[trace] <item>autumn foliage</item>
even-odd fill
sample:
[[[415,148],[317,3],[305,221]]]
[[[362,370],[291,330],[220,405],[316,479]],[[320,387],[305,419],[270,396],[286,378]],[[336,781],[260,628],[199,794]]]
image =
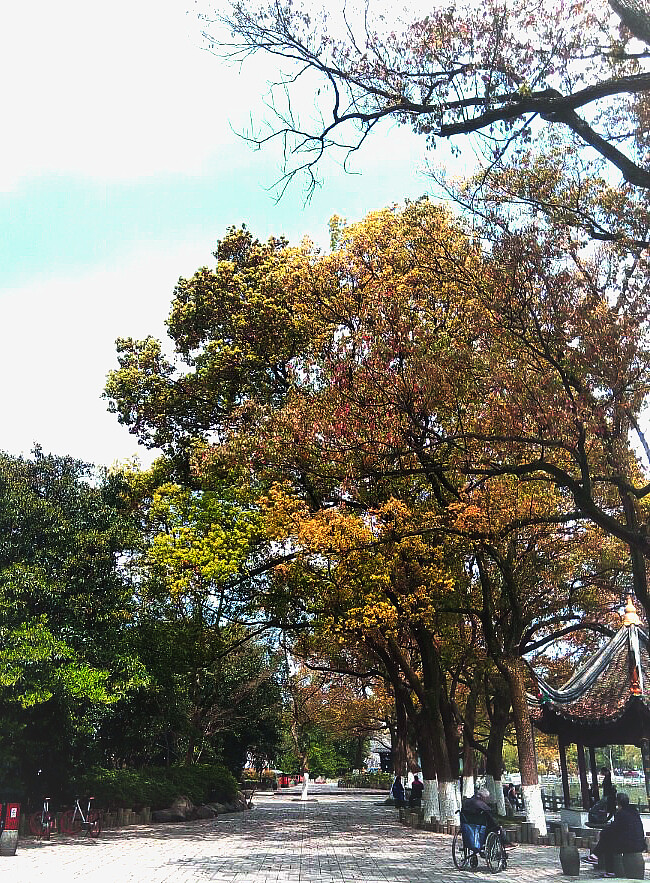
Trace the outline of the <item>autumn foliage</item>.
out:
[[[332,250],[323,256],[307,240],[295,249],[278,239],[261,245],[245,230],[231,229],[216,253],[218,266],[179,282],[169,323],[179,362],[164,359],[157,341],[119,341],[120,368],[110,376],[106,391],[121,420],[146,443],[159,445],[203,487],[226,479],[247,514],[237,516],[241,538],[218,566],[262,574],[256,601],[275,625],[329,642],[333,671],[345,647],[390,690],[401,725],[417,742],[425,778],[451,784],[458,775],[461,744],[484,755],[496,752],[478,734],[481,719],[490,714],[501,739],[512,714],[525,784],[537,781],[525,694],[532,685],[524,657],[588,627],[605,632],[626,581],[632,580],[638,598],[650,609],[646,582],[645,471],[630,434],[645,442],[639,421],[648,383],[646,263],[623,265],[614,249],[571,254],[545,231],[522,230],[493,237],[490,247],[450,213],[425,201],[372,214],[357,224],[332,223]],[[221,540],[204,527],[190,541],[196,574],[203,574],[202,549]],[[159,490],[161,505],[197,505],[170,486]],[[172,547],[163,549],[165,560],[176,561]]]

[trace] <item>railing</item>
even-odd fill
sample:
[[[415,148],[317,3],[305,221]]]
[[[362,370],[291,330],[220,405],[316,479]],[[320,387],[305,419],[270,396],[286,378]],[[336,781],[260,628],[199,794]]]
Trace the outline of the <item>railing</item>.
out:
[[[547,812],[558,813],[561,809],[565,807],[565,802],[563,796],[554,793],[548,794],[542,791],[542,799],[544,811]],[[583,810],[581,795],[571,796],[569,803],[568,808],[580,810]],[[641,813],[650,813],[650,805],[630,801]]]

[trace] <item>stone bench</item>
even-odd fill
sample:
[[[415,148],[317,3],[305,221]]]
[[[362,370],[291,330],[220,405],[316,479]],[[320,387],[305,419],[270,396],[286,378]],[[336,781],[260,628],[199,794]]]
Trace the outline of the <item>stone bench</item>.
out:
[[[644,853],[613,853],[611,864],[605,867],[601,859],[597,867],[601,871],[613,872],[616,877],[630,879],[644,879],[645,873]],[[574,877],[579,875],[581,861],[579,851],[577,847],[569,845],[560,847],[560,860],[563,874]]]
[[[645,873],[645,865],[643,853],[639,852],[637,853],[614,853],[612,860],[611,867],[605,867],[606,871],[613,872],[619,877],[634,879],[644,879]]]

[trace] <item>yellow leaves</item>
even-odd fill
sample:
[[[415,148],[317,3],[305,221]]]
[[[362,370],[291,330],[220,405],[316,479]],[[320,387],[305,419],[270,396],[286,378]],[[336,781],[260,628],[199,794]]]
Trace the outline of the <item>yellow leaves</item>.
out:
[[[171,597],[176,600],[196,591],[207,593],[238,573],[248,556],[261,527],[257,514],[246,510],[214,493],[208,492],[195,492],[170,482],[163,484],[153,492],[147,515],[151,533],[151,540],[142,561],[165,585]]]
[[[266,535],[272,540],[280,541],[300,536],[300,527],[305,519],[309,518],[309,510],[305,501],[296,495],[288,482],[273,484],[266,495],[259,498],[257,502],[261,512]]]
[[[364,607],[351,608],[347,613],[348,622],[351,627],[367,630],[381,629],[383,631],[393,632],[398,624],[398,612],[392,604],[378,598],[371,598]]]

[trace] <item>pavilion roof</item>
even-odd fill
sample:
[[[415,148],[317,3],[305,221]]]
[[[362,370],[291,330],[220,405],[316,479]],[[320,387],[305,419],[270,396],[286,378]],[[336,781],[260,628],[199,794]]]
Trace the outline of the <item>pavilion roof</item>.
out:
[[[617,633],[598,651],[559,689],[555,689],[538,678],[539,691],[537,697],[529,696],[529,705],[534,725],[541,731],[558,735],[567,743],[578,742],[596,747],[611,744],[639,744],[641,739],[650,737],[650,658],[648,634],[641,626],[629,601],[625,622]]]

